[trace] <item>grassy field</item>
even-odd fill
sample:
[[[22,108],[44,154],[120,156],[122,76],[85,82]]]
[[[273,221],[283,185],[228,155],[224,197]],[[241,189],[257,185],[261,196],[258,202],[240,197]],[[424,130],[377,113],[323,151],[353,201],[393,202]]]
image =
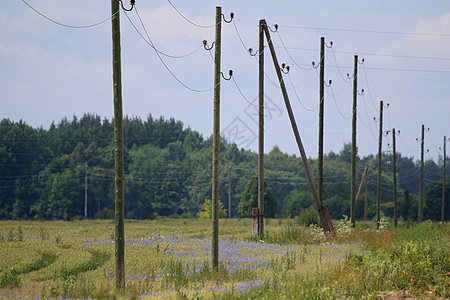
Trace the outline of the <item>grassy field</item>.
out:
[[[160,219],[151,221],[127,221],[125,225],[126,245],[126,291],[121,293],[114,290],[114,223],[110,221],[34,222],[0,221],[0,298],[5,299],[64,299],[68,298],[79,299],[99,298],[104,299],[139,298],[184,299],[376,299],[448,299],[450,295],[450,227],[426,222],[418,225],[402,226],[396,230],[387,228],[378,231],[370,228],[372,224],[361,224],[359,229],[353,230],[345,220],[336,225],[338,231],[335,237],[325,237],[317,227],[303,227],[296,224],[294,220],[266,220],[266,234],[262,241],[251,238],[251,219],[220,220],[220,267],[218,273],[210,270],[211,234],[210,221],[201,219],[185,220]]]

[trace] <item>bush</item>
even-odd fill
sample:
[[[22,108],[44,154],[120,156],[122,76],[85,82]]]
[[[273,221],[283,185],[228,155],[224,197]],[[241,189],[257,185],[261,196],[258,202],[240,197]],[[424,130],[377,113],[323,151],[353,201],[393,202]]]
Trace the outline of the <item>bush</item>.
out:
[[[319,223],[319,218],[318,213],[313,206],[310,206],[310,207],[306,209],[302,209],[299,215],[296,219],[297,224],[307,227],[311,225],[318,225]]]

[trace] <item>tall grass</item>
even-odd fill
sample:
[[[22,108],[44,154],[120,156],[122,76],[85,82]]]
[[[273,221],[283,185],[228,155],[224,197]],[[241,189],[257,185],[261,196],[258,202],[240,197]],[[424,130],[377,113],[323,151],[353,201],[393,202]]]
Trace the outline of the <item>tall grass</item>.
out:
[[[114,290],[114,225],[111,221],[39,222],[0,222],[0,298],[90,298],[109,299],[118,298],[205,299],[329,299],[344,298],[365,299],[390,294],[432,299],[450,297],[450,262],[449,227],[426,222],[397,229],[374,230],[372,224],[356,230],[351,227],[345,218],[336,224],[337,234],[325,236],[317,225],[302,226],[293,220],[271,221],[267,223],[265,234],[262,239],[251,237],[250,220],[220,220],[220,266],[217,273],[210,268],[210,224],[208,220],[180,220],[164,219],[149,221],[127,221],[126,226],[126,290],[119,292]]]

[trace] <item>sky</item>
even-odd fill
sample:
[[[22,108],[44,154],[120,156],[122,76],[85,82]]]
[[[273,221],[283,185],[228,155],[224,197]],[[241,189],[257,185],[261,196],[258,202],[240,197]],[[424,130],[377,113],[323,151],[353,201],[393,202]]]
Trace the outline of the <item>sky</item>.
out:
[[[339,152],[345,143],[351,143],[353,74],[354,55],[358,55],[357,141],[359,156],[376,155],[378,150],[379,114],[380,101],[383,101],[383,132],[390,131],[383,138],[383,151],[392,151],[392,128],[398,131],[396,149],[402,156],[420,159],[421,125],[425,125],[425,158],[437,161],[442,152],[444,135],[450,138],[450,0],[379,1],[353,0],[295,1],[291,0],[227,1],[136,0],[136,8],[130,12],[120,11],[123,100],[123,114],[147,120],[147,116],[173,118],[199,132],[206,138],[211,136],[213,128],[213,51],[204,50],[202,40],[213,43],[216,6],[221,6],[226,21],[234,13],[232,23],[222,22],[222,72],[226,75],[233,69],[233,80],[221,79],[221,135],[243,148],[257,151],[258,58],[249,54],[248,48],[258,49],[258,23],[263,17],[267,21],[280,64],[284,62],[290,67],[289,73],[283,75],[302,140],[308,157],[317,157],[318,139],[319,69],[311,67],[313,61],[317,67],[320,57],[320,38],[325,37],[325,81],[333,80],[331,86],[325,88],[324,152]],[[112,120],[113,114],[111,10],[110,1],[26,0],[40,15],[25,4],[24,0],[5,1],[0,8],[0,119],[21,120],[32,126],[48,129],[51,123],[90,112]],[[283,152],[299,155],[270,54],[268,50],[265,54],[265,153],[278,145]],[[70,28],[53,23],[41,15],[62,24],[82,26],[105,22],[96,26],[84,28]]]

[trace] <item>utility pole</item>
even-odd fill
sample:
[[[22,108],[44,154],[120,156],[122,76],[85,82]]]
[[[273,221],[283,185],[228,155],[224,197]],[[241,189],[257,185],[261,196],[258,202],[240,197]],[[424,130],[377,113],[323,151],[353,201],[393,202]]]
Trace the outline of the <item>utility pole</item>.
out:
[[[213,151],[212,166],[213,170],[212,191],[212,269],[216,272],[218,269],[219,261],[218,257],[219,253],[218,245],[219,227],[218,209],[219,197],[219,170],[220,148],[220,87],[221,65],[221,25],[222,15],[221,6],[216,6],[215,39],[215,56],[214,61],[215,65],[214,78],[214,98],[213,143]]]
[[[325,233],[335,233],[333,225],[328,210],[327,206],[324,206],[319,198],[311,172],[305,151],[300,136],[293,113],[290,103],[285,84],[282,76],[280,67],[270,35],[270,33],[267,27],[266,21],[262,19],[264,31],[266,38],[268,42],[270,51],[274,65],[281,88],[286,108],[287,109],[293,131],[301,156],[314,201],[315,201],[323,229]]]
[[[424,126],[422,123],[421,132],[421,155],[420,174],[420,184],[418,208],[418,221],[422,223],[423,217],[423,179],[424,159]]]
[[[231,219],[231,163],[228,168],[228,218]]]
[[[368,200],[368,194],[367,196],[368,188],[367,190],[368,186],[368,176],[366,176],[365,179],[365,196],[364,211],[363,218],[365,222],[367,220],[367,216]]]
[[[380,211],[381,189],[381,173],[382,151],[382,142],[383,130],[382,132],[383,124],[383,101],[380,101],[380,113],[379,122],[380,122],[379,127],[379,131],[378,152],[378,169],[377,190],[377,229],[379,229],[380,223]]]
[[[84,216],[86,220],[88,216],[88,179],[87,175],[88,171],[88,164],[86,161],[85,168],[85,199],[84,212]]]
[[[264,24],[263,20],[260,20],[259,25],[259,91],[259,129],[258,166],[258,236],[261,237],[263,236],[264,228],[264,28],[263,30]]]
[[[357,89],[358,55],[355,55],[354,58],[353,84],[353,95],[352,118],[352,142],[351,165],[351,214],[350,212],[352,225],[355,229],[356,223],[356,215],[355,211],[356,203],[355,199],[356,191],[356,154],[357,150],[356,141],[357,116]]]
[[[397,196],[397,182],[396,163],[396,137],[395,139],[396,133],[395,128],[392,129],[393,147],[393,178],[394,198],[394,224],[395,228],[397,228],[398,218]]]
[[[319,80],[319,130],[318,153],[318,197],[323,204],[323,147],[324,125],[324,77],[325,55],[325,38],[321,36],[320,55],[320,64],[319,62],[320,67]]]
[[[120,24],[119,0],[111,0],[112,28],[113,63],[113,81],[114,103],[114,129],[115,151],[115,250],[116,272],[116,288],[121,289],[125,289],[125,275],[124,248],[125,244],[124,233],[124,156],[123,133],[123,120],[122,97],[121,66]]]
[[[446,175],[446,136],[444,136],[443,149],[443,176],[442,195],[442,199],[441,216],[442,224],[446,223],[445,222],[444,209],[445,211],[445,193]]]

